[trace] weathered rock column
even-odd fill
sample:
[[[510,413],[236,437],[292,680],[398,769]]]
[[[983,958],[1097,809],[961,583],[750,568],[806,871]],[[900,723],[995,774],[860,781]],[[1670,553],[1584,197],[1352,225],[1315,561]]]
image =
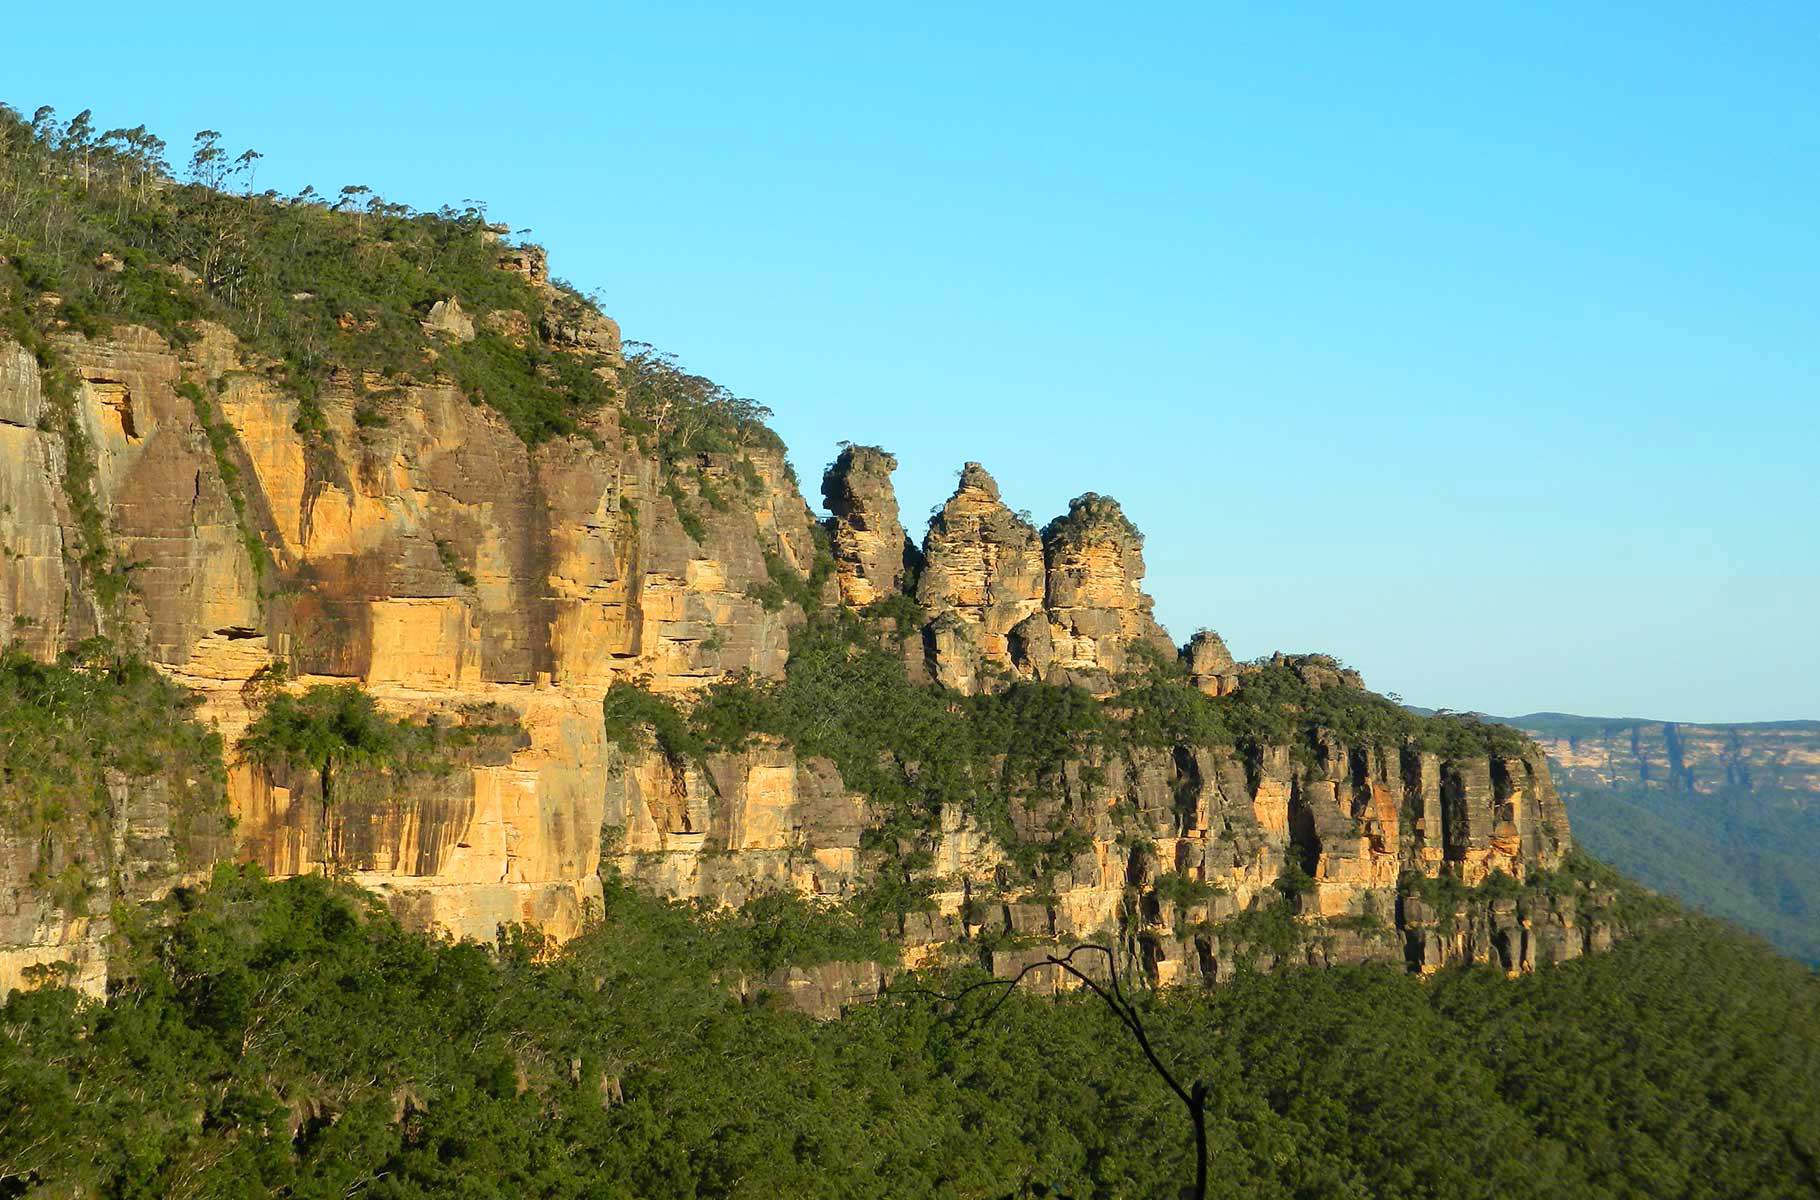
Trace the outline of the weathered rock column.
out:
[[[1016,515],[1002,502],[997,484],[978,462],[964,466],[957,489],[931,524],[924,545],[925,564],[916,597],[934,620],[932,672],[942,684],[973,691],[979,666],[987,662],[1009,670],[1013,661],[1007,638],[1011,630],[1042,607],[1045,562],[1036,529]]]
[[[898,464],[894,456],[878,448],[848,445],[824,474],[822,485],[824,501],[831,514],[829,529],[842,603],[862,608],[878,599],[898,593],[903,585],[905,537],[890,476]]]

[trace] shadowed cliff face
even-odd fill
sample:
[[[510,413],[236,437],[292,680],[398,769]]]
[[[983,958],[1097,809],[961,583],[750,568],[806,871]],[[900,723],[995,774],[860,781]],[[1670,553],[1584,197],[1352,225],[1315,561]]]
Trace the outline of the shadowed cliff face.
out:
[[[1421,751],[1354,747],[1327,737],[1313,756],[1272,749],[1157,747],[1109,756],[1089,755],[1060,764],[1061,785],[1014,800],[1011,817],[1022,837],[1049,839],[1059,827],[1083,833],[1078,852],[1040,886],[1020,884],[1006,849],[963,812],[945,812],[930,848],[938,887],[928,910],[905,913],[899,924],[910,964],[928,961],[959,940],[984,947],[989,967],[1008,972],[1041,955],[1041,945],[1096,940],[1129,946],[1151,978],[1162,983],[1224,980],[1246,963],[1402,961],[1425,972],[1456,962],[1490,962],[1516,972],[1609,945],[1614,924],[1563,896],[1423,899],[1409,879],[1446,877],[1470,888],[1500,876],[1519,880],[1562,864],[1571,849],[1566,816],[1539,752],[1461,761]],[[770,887],[791,886],[815,895],[849,898],[871,878],[861,839],[869,817],[864,798],[846,794],[833,764],[772,746],[685,763],[649,746],[628,756],[608,799],[607,816],[616,863],[628,877],[664,893],[737,904]],[[1283,946],[1229,923],[1259,902],[1275,904],[1286,870],[1307,873],[1305,890],[1291,901],[1306,934]]]
[[[1651,785],[1714,798],[1733,788],[1786,797],[1793,804],[1796,797],[1820,795],[1820,722],[1793,722],[1747,725],[1702,725],[1539,714],[1509,720],[1529,734],[1573,779],[1606,786]]]
[[[832,517],[821,529],[773,444],[678,454],[624,403],[587,410],[578,434],[529,445],[494,411],[449,384],[339,371],[305,407],[279,370],[220,325],[196,321],[182,345],[127,324],[95,337],[53,330],[54,375],[25,348],[0,338],[0,616],[15,646],[43,659],[101,633],[201,696],[199,715],[229,746],[226,799],[235,823],[232,853],[277,875],[334,870],[378,891],[416,924],[485,939],[503,922],[529,921],[562,938],[580,927],[603,861],[665,893],[734,903],[779,886],[834,899],[861,894],[880,871],[879,812],[833,765],[777,739],[699,758],[625,747],[604,733],[602,699],[620,681],[686,699],[722,681],[780,679],[806,610],[887,609],[910,675],[970,697],[1028,681],[1110,697],[1139,669],[1178,658],[1142,589],[1142,537],[1110,498],[1087,493],[1041,532],[1007,507],[985,469],[969,463],[916,554],[905,541],[884,451],[849,447],[823,480]],[[1072,836],[1065,862],[1039,887],[1016,883],[1005,846],[961,807],[943,811],[917,852],[933,904],[897,918],[913,957],[971,938],[1013,970],[1028,939],[1118,936],[1158,981],[1224,977],[1265,940],[1215,928],[1305,874],[1293,908],[1320,937],[1271,960],[1500,961],[1512,970],[1577,953],[1604,936],[1568,908],[1425,907],[1399,880],[1445,876],[1466,885],[1558,866],[1569,847],[1566,821],[1539,755],[1452,757],[1324,735],[1308,745],[1170,746],[1059,758],[1048,769],[1062,788],[1014,798],[1008,819],[1020,839]],[[259,712],[261,681],[276,662],[293,686],[358,681],[388,710],[415,718],[486,704],[511,715],[522,737],[428,777],[371,769],[329,806],[310,773],[241,761],[231,748]],[[548,285],[540,254],[523,247],[502,258],[549,296],[543,319],[440,302],[424,326],[449,351],[484,331],[588,363],[599,378],[628,386],[615,326]],[[1181,652],[1185,677],[1209,697],[1231,696],[1248,672],[1206,631]],[[3,936],[32,953],[72,940],[77,915],[45,907]],[[1329,659],[1281,659],[1312,687],[1363,687]],[[21,852],[8,879],[22,890],[42,864]],[[72,482],[82,453],[94,462],[92,480]],[[79,552],[99,535],[108,556]],[[151,792],[121,803],[158,808]]]

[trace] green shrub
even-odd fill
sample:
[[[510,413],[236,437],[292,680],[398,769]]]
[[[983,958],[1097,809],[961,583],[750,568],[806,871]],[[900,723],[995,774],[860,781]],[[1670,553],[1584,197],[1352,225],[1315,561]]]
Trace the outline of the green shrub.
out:
[[[179,865],[190,866],[201,837],[226,826],[225,776],[220,738],[193,718],[199,697],[176,686],[142,661],[113,655],[99,642],[86,644],[54,665],[42,664],[15,650],[0,654],[0,828],[12,841],[48,852],[63,849],[84,857],[88,867],[77,890],[72,875],[59,884],[65,894],[86,891],[111,868],[113,811],[110,778],[140,790],[156,785],[168,805]]]
[[[325,815],[338,796],[333,789],[338,772],[350,767],[377,766],[395,773],[447,774],[465,753],[489,741],[523,739],[515,714],[486,705],[467,714],[470,719],[452,723],[435,714],[421,721],[388,715],[358,683],[337,685],[314,685],[298,695],[276,690],[236,745],[246,759],[272,767],[308,767],[317,773]]]
[[[1216,893],[1216,887],[1178,871],[1161,873],[1153,882],[1152,889],[1158,899],[1182,909],[1204,902]]]
[[[142,131],[116,131],[77,143],[54,121],[34,126],[0,108],[0,187],[10,198],[0,217],[0,254],[11,263],[0,282],[10,327],[33,323],[31,299],[51,291],[63,298],[57,317],[93,337],[115,322],[143,323],[179,345],[194,339],[188,324],[204,317],[226,323],[250,348],[275,360],[299,404],[297,429],[314,438],[329,432],[319,395],[332,370],[342,367],[358,383],[368,371],[396,380],[447,375],[470,398],[491,406],[528,443],[577,433],[588,413],[613,399],[612,368],[602,357],[514,343],[488,330],[466,343],[430,338],[419,323],[434,301],[455,295],[471,311],[516,310],[536,324],[545,315],[549,292],[499,265],[501,250],[479,208],[420,213],[356,189],[332,205],[309,190],[294,198],[228,191],[232,176],[206,166],[181,183],[164,164],[161,145]],[[356,424],[367,429],[384,419],[369,404],[356,405]],[[562,307],[589,308],[587,299],[557,289]],[[122,265],[117,272],[97,266],[104,254]],[[762,412],[741,408],[738,421],[760,420]],[[199,278],[192,284],[174,273],[179,265]]]

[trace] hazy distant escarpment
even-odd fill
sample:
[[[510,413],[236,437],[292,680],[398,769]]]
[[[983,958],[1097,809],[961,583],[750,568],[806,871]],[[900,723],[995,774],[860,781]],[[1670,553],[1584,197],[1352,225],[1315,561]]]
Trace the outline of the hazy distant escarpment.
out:
[[[1105,938],[1152,981],[1213,981],[1276,964],[1382,961],[1424,970],[1482,961],[1516,972],[1604,947],[1628,919],[1613,880],[1579,858],[1542,750],[1514,730],[1469,719],[1412,717],[1320,654],[1236,663],[1211,631],[1177,647],[1151,616],[1140,533],[1112,498],[1087,491],[1043,526],[1010,508],[987,470],[970,462],[925,532],[904,529],[884,449],[845,447],[821,480],[826,520],[807,504],[763,409],[640,345],[477,210],[418,213],[354,187],[288,197],[252,191],[254,159],[201,134],[181,174],[151,134],[7,113],[0,121],[0,625],[10,655],[1,712],[32,713],[43,689],[127,689],[113,704],[164,705],[107,737],[68,740],[79,783],[64,797],[22,792],[29,738],[0,743],[4,892],[0,987],[62,968],[99,988],[111,934],[95,905],[165,889],[231,856],[278,876],[331,872],[377,892],[407,924],[481,938],[518,921],[568,939],[602,898],[602,870],[664,894],[734,907],[778,891],[812,897],[899,944],[906,964],[964,961],[1009,973],[1059,943]],[[823,1010],[878,982],[872,968],[798,983]],[[136,727],[176,740],[195,765],[147,767]]]
[[[1592,852],[1640,880],[1762,935],[1784,950],[1811,963],[1820,963],[1820,722],[1802,721],[1750,724],[1694,724],[1543,713],[1509,719],[1543,746],[1573,813],[1577,836]]]

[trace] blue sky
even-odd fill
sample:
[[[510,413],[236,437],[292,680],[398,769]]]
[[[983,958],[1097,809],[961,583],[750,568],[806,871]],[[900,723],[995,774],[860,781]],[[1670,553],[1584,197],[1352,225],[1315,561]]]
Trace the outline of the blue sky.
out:
[[[1278,649],[1328,649],[1411,702],[1504,712],[1547,709],[1702,721],[1820,716],[1820,5],[1145,5],[1139,15],[1088,5],[751,6],[546,4],[299,6],[273,17],[246,4],[130,5],[91,0],[79,24],[50,5],[10,13],[0,100],[154,128],[178,148],[204,126],[264,153],[259,185],[329,191],[354,182],[424,208],[474,197],[551,249],[554,272],[600,297],[628,332],[771,407],[810,491],[840,438],[883,444],[900,455],[899,495],[914,531],[972,458],[1041,521],[1085,489],[1116,494],[1148,536],[1149,588],[1178,639],[1207,624],[1247,657]]]

